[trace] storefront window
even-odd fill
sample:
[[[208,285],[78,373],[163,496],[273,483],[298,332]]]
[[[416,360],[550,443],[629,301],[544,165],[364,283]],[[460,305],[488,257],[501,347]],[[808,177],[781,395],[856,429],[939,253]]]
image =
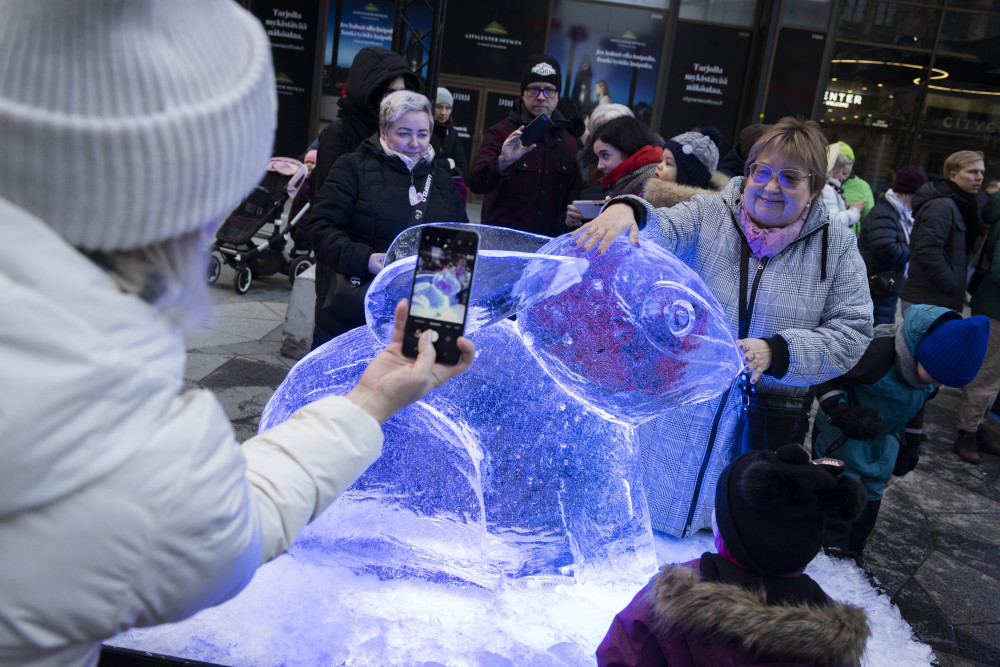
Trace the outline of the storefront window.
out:
[[[940,9],[930,6],[884,2],[869,2],[865,0],[846,0],[839,29],[839,39],[880,43],[894,46],[932,49],[940,16]]]
[[[840,48],[832,62],[831,79],[825,92],[819,120],[828,139],[832,141],[844,141],[854,148],[857,173],[870,182],[875,193],[891,187],[894,170],[908,163],[913,133],[921,103],[921,89],[918,81],[925,73],[931,57],[927,54],[904,53],[897,50],[846,47]]]
[[[828,0],[787,0],[783,5],[781,21],[783,25],[825,30],[828,26],[831,8],[833,3]]]
[[[748,27],[753,26],[757,3],[755,0],[681,0],[679,15],[681,19],[688,20],[710,22],[727,25]]]

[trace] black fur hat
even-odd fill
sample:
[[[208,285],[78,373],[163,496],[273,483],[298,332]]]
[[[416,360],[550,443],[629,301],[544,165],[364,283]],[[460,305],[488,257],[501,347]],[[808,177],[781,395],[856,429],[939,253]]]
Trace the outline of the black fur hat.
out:
[[[783,575],[803,570],[819,551],[826,520],[852,521],[860,515],[867,501],[864,486],[855,477],[835,474],[829,466],[813,463],[803,447],[794,444],[782,447],[775,451],[753,451],[736,458],[721,473],[716,490],[716,521],[719,532],[731,555],[744,567],[760,575]]]

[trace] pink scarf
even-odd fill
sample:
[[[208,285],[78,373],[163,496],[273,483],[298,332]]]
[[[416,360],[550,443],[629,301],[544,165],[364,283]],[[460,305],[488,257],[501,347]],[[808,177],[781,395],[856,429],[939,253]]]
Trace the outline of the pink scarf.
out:
[[[806,206],[798,219],[789,225],[778,228],[763,228],[759,226],[751,219],[744,202],[740,204],[740,218],[741,226],[746,236],[750,249],[754,256],[760,259],[774,256],[796,239],[802,228],[810,210],[811,206]]]

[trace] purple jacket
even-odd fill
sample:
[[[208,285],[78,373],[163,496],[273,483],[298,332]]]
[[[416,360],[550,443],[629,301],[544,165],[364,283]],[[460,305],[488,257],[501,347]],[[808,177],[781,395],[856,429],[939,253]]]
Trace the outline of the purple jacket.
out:
[[[709,580],[702,575],[703,558],[720,558],[712,554],[707,554],[700,559],[679,565],[665,565],[614,619],[606,636],[597,649],[598,664],[604,667],[706,666],[725,667],[775,665],[859,665],[870,632],[864,610],[830,600],[814,582],[803,574],[777,583],[784,589],[780,605],[766,601],[774,591]]]

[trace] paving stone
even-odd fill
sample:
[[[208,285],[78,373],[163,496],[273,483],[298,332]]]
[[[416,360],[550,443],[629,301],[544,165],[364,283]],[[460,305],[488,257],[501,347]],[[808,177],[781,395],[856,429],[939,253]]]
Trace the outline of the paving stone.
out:
[[[915,470],[906,476],[894,479],[894,484],[909,495],[926,514],[945,512],[990,512],[1000,510],[1000,504],[962,486],[925,471],[920,466]]]
[[[945,554],[939,550],[935,550],[916,573],[915,578],[931,597],[939,608],[948,610],[948,618],[953,625],[979,624],[1000,622],[1000,581],[972,567],[965,562]]]
[[[194,382],[199,382],[222,365],[231,359],[231,355],[223,354],[202,353],[197,351],[192,351],[187,354],[185,372],[185,379]]]

